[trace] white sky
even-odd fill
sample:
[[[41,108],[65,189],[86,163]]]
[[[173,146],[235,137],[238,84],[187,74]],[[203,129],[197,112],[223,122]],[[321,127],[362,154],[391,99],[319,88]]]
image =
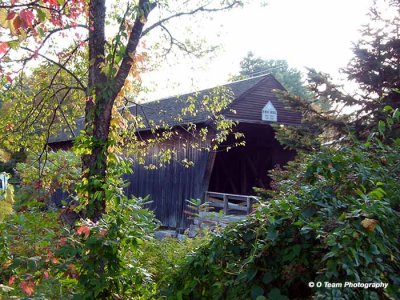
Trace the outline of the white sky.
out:
[[[143,76],[146,83],[155,82],[155,91],[149,97],[153,99],[218,85],[226,82],[230,74],[236,74],[239,69],[240,60],[250,51],[265,59],[286,59],[290,66],[301,69],[305,67],[312,67],[320,71],[329,73],[335,78],[339,78],[339,69],[345,66],[352,56],[351,46],[360,36],[359,30],[362,24],[368,23],[367,11],[372,4],[372,0],[268,0],[267,6],[261,7],[253,1],[250,5],[217,16],[213,22],[204,22],[200,27],[211,43],[218,41],[223,48],[212,61],[206,59],[197,61],[172,62],[170,66],[162,65],[159,71]],[[215,28],[219,28],[222,23],[224,25],[219,31],[220,35],[216,36]]]

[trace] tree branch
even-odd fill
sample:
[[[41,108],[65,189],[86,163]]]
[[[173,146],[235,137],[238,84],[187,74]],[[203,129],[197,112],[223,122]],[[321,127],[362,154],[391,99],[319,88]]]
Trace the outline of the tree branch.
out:
[[[52,29],[54,30],[49,31],[47,35],[44,39],[40,45],[36,50],[37,51],[38,51],[44,46],[47,41],[52,35],[61,31],[77,28],[77,27],[81,28],[88,29],[88,26],[82,24],[78,24],[74,26],[70,25],[60,28]]]
[[[21,47],[21,49],[26,50],[32,53],[34,53],[48,61],[62,69],[74,78],[84,91],[87,89],[87,88],[77,76],[72,72],[65,67],[65,65],[61,64],[46,56],[26,47]],[[71,55],[78,49],[76,48],[72,51]]]
[[[112,100],[113,102],[119,92],[122,88],[128,75],[134,61],[134,56],[136,52],[139,41],[142,36],[144,26],[148,17],[149,13],[155,8],[155,4],[150,2],[149,0],[140,0],[139,3],[138,12],[136,16],[133,28],[132,28],[122,62],[118,71],[114,79],[115,84],[114,93]]]
[[[188,16],[193,15],[199,12],[217,12],[231,9],[232,8],[241,5],[241,1],[233,1],[232,3],[220,8],[209,8],[205,5],[199,7],[191,11],[184,12],[180,12],[160,20],[150,26],[144,30],[142,36],[144,36],[150,32],[152,30],[168,21],[178,17],[184,16]]]

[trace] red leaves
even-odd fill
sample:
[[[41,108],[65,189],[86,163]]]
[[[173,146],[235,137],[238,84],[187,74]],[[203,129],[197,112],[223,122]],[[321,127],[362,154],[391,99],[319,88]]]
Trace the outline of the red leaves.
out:
[[[88,10],[87,1],[83,0],[73,0],[69,1],[61,0],[48,0],[34,1],[30,4],[26,3],[21,3],[15,7],[13,3],[21,2],[17,0],[11,0],[11,5],[10,9],[0,8],[0,27],[9,30],[9,35],[13,36],[17,36],[19,41],[25,40],[31,36],[35,37],[36,42],[40,43],[40,38],[45,37],[47,32],[56,28],[55,27],[63,28],[66,26],[77,22],[83,14],[87,14]],[[5,45],[2,43],[0,51],[0,55],[5,52]],[[59,11],[61,6],[63,7],[63,12]]]
[[[14,275],[10,277],[8,281],[8,285],[13,285],[15,281],[16,277]]]
[[[65,245],[67,241],[67,238],[65,237],[61,237],[57,243],[56,247],[59,248]]]
[[[12,11],[10,11],[7,16],[7,20],[12,20],[16,15],[16,13]]]
[[[59,260],[55,257],[54,256],[52,252],[50,251],[48,251],[46,262],[50,262],[49,261],[53,263],[54,264],[58,264],[59,262]]]
[[[52,13],[51,15],[51,19],[50,20],[53,25],[57,26],[62,27],[62,23],[60,15]]]
[[[24,293],[30,296],[31,295],[34,293],[34,288],[35,284],[34,284],[33,280],[29,279],[29,280],[22,281],[19,286],[22,289]]]
[[[7,18],[6,19],[11,22],[12,25],[7,25],[7,26],[11,31],[12,34],[15,35],[21,34],[20,28],[26,29],[29,28],[33,28],[35,17],[32,11],[27,9],[26,9],[19,11],[19,15],[15,12],[11,11],[7,14]]]
[[[48,3],[50,5],[48,6],[54,7],[59,6],[59,4],[57,0],[43,0],[44,3]]]
[[[27,27],[32,28],[33,26],[34,15],[32,11],[28,10],[24,9],[26,10],[22,10],[19,15],[22,21],[23,21],[22,26],[22,27],[27,28]]]
[[[7,52],[9,48],[9,44],[6,42],[0,42],[0,55],[1,55]]]
[[[43,278],[47,280],[49,278],[49,274],[48,271],[44,271],[43,274]]]
[[[79,235],[82,235],[83,234],[86,239],[89,236],[90,232],[90,228],[88,226],[84,225],[80,226],[76,231]]]

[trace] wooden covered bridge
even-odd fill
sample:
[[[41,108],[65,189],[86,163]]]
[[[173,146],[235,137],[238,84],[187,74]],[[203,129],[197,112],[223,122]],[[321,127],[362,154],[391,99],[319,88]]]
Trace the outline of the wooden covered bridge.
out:
[[[301,125],[301,114],[286,108],[272,90],[285,88],[272,76],[268,74],[224,85],[232,91],[234,99],[230,106],[222,113],[226,118],[240,122],[234,130],[244,134],[247,145],[233,148],[228,151],[210,151],[195,149],[186,145],[192,136],[187,135],[184,143],[179,138],[169,142],[169,147],[173,147],[177,156],[171,163],[156,169],[150,169],[138,164],[134,164],[134,173],[125,177],[130,184],[126,189],[126,194],[144,197],[150,195],[152,201],[151,206],[157,217],[165,227],[180,229],[187,228],[191,222],[186,213],[187,199],[201,199],[211,201],[217,209],[222,209],[226,215],[234,211],[248,214],[255,195],[253,187],[269,188],[270,179],[266,173],[276,165],[283,165],[295,157],[295,152],[284,149],[274,137],[274,130],[271,124]],[[146,115],[146,121],[171,118],[171,112],[180,111],[187,104],[186,98],[191,95],[199,99],[204,95],[213,91],[209,89],[191,94],[151,102],[129,108],[133,110],[140,109],[142,114]],[[178,129],[189,122],[199,127],[210,127],[209,116],[205,113],[201,113],[187,119],[181,120],[181,124],[177,124],[175,119],[165,121]],[[50,141],[50,146],[54,149],[67,148],[72,145],[72,138],[67,134],[61,134]],[[179,162],[186,158],[193,162],[193,166],[188,168]],[[150,159],[159,151],[159,147],[154,147],[147,155]],[[146,129],[140,134],[146,139]],[[83,125],[78,123],[78,129]],[[233,142],[228,139],[227,143]]]

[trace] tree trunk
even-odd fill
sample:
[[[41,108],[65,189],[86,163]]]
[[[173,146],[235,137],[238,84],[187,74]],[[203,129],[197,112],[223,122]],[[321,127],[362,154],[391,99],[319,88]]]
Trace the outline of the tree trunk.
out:
[[[82,161],[83,175],[87,180],[86,190],[88,203],[86,207],[85,217],[95,221],[99,220],[105,211],[106,207],[106,190],[107,162],[110,126],[113,105],[118,94],[121,90],[132,66],[138,45],[143,32],[143,28],[150,12],[155,6],[155,4],[150,4],[149,0],[140,0],[138,6],[138,11],[136,15],[134,25],[131,31],[126,47],[123,60],[115,77],[109,78],[102,70],[102,66],[106,65],[105,56],[105,17],[106,11],[105,4],[105,0],[91,0],[89,6],[89,71],[87,99],[85,111],[85,134],[93,139],[90,147],[91,153],[87,155],[82,155]]]
[[[106,14],[105,0],[91,0],[89,6],[89,60],[88,97],[85,110],[85,130],[87,135],[92,137],[92,145],[91,154],[82,156],[83,175],[88,180],[87,186],[88,204],[86,208],[86,217],[96,222],[105,211],[105,196],[104,185],[106,176],[107,162],[107,148],[110,122],[111,118],[111,109],[108,107],[111,100],[106,98],[107,93],[105,89],[107,81],[106,75],[101,72],[100,66],[104,63],[105,43],[105,12]]]

